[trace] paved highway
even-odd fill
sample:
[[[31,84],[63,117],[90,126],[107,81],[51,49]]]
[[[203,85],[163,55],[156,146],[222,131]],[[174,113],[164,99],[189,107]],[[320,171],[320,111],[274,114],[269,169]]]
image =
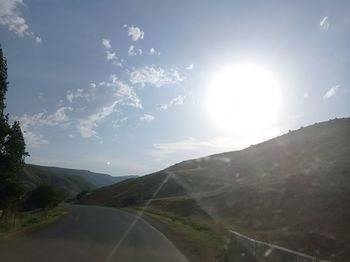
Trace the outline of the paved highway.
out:
[[[29,235],[12,240],[0,242],[0,261],[7,261],[12,262],[22,261],[33,262],[48,261],[52,262],[72,261],[79,262],[77,261],[134,262],[138,261],[147,262],[167,261],[182,262],[188,261],[179,251],[165,236],[143,220],[134,215],[113,208],[89,206],[72,205],[68,207],[72,210],[65,218],[51,225]]]

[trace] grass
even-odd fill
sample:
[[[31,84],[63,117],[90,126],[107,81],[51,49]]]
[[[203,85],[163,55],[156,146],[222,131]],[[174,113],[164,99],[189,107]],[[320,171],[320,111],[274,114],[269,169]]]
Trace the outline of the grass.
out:
[[[61,218],[68,213],[68,209],[61,207],[57,207],[49,209],[29,211],[27,212],[20,212],[13,215],[8,216],[6,219],[0,220],[0,239],[7,239],[15,237],[19,235],[31,232],[44,226],[52,223],[56,221]]]
[[[195,256],[199,256],[203,258],[201,261],[226,261],[225,248],[225,230],[207,218],[203,218],[198,216],[182,217],[169,212],[160,211],[152,208],[149,208],[144,211],[146,215],[164,224],[169,228],[170,232],[168,237],[171,239],[171,237],[174,233],[180,236],[181,239],[191,245],[190,249],[196,252]],[[141,211],[141,208],[128,208],[129,211]],[[206,254],[198,254],[198,252],[204,253]],[[165,235],[167,235],[164,231]]]

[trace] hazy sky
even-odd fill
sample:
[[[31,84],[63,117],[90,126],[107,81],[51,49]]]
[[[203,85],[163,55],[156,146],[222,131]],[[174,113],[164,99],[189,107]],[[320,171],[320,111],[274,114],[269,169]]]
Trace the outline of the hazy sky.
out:
[[[346,117],[350,115],[350,12],[350,1],[177,1],[130,1],[0,0],[0,42],[8,62],[10,87],[7,97],[7,109],[13,119],[20,120],[30,155],[26,162],[86,169],[117,175],[142,174],[160,169],[185,159],[242,148],[293,129],[337,117]],[[281,105],[276,116],[268,126],[238,133],[221,128],[208,114],[207,97],[210,81],[224,67],[240,63],[249,63],[268,71],[278,79]],[[270,103],[268,93],[260,99],[266,104]]]

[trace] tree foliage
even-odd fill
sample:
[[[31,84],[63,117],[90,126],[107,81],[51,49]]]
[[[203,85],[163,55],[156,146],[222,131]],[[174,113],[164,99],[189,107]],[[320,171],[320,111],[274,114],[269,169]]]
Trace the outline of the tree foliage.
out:
[[[8,114],[5,114],[6,104],[6,93],[8,89],[7,72],[7,63],[5,58],[4,58],[1,46],[0,47],[0,209],[3,209],[5,212],[17,202],[21,197],[23,193],[23,189],[21,181],[21,174],[23,171],[24,159],[27,154],[25,148],[25,143],[19,122],[15,121],[12,125],[9,122]]]
[[[57,206],[58,204],[64,200],[65,196],[65,192],[61,189],[52,185],[48,184],[43,184],[38,186],[28,194],[27,200],[27,204],[29,208],[44,208]]]

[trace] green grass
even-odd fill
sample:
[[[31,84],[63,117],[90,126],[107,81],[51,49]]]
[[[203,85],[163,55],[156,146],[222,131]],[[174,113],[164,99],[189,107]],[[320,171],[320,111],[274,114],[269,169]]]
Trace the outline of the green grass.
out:
[[[29,211],[27,212],[21,212],[14,214],[10,215],[5,219],[0,220],[0,239],[5,239],[15,237],[21,234],[28,233],[49,224],[54,222],[61,218],[68,213],[68,209],[60,207],[56,207],[50,209]]]
[[[225,233],[224,229],[207,218],[203,218],[198,216],[182,217],[169,212],[160,211],[152,208],[148,208],[148,209],[144,211],[146,215],[161,222],[190,242],[195,243],[200,249],[205,250],[213,255],[217,261],[225,261]],[[133,208],[133,210],[141,211],[141,209],[137,208]]]

